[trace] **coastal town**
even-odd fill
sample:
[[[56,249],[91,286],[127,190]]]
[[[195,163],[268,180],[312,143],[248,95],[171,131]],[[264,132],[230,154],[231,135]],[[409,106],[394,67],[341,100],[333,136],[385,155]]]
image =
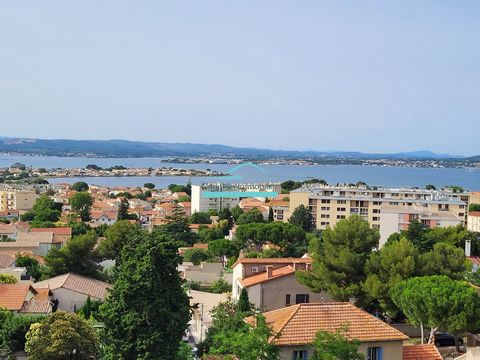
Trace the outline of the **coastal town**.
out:
[[[47,183],[3,184],[0,190],[0,282],[1,354],[21,359],[26,350],[29,357],[37,351],[34,326],[59,326],[60,322],[82,321],[88,347],[80,350],[91,357],[99,356],[101,347],[117,355],[129,336],[124,329],[140,329],[154,337],[160,335],[145,325],[142,314],[159,311],[155,299],[161,300],[163,292],[171,292],[177,312],[160,319],[180,327],[178,342],[168,346],[178,352],[174,359],[252,359],[239,354],[247,353],[255,359],[304,360],[322,350],[326,342],[351,349],[348,359],[462,359],[478,354],[480,323],[480,279],[477,273],[480,262],[480,193],[455,186],[439,189],[427,184],[424,189],[371,187],[366,184],[330,185],[320,179],[310,179],[303,182],[261,183],[254,184],[214,182],[199,185],[175,184],[158,190],[152,182],[139,187],[96,186],[85,182],[51,184]],[[174,250],[170,258],[145,266],[154,247],[164,243]],[[167,261],[177,269],[167,276],[176,286],[152,282],[156,272],[163,275]],[[407,291],[409,285],[428,298],[431,291],[442,292],[443,298],[418,299]],[[116,309],[121,300],[124,314],[135,314],[136,320],[120,319]],[[64,338],[60,346],[79,350],[79,343]],[[56,334],[53,330],[42,330],[42,344]],[[139,288],[128,282],[131,276],[142,276]],[[457,290],[467,304],[457,305]],[[127,300],[122,293],[124,285],[131,289]],[[151,344],[152,351],[162,352],[162,345]],[[141,309],[135,307],[137,302],[146,302]],[[449,321],[460,316],[465,320]]]

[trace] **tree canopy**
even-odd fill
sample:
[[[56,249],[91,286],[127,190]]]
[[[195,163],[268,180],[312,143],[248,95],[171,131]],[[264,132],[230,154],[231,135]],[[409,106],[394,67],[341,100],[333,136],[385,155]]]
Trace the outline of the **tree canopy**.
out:
[[[176,244],[163,234],[142,232],[135,233],[124,246],[120,254],[120,261],[116,268],[116,274],[114,284],[106,300],[100,307],[99,319],[105,323],[104,339],[106,360],[119,360],[138,359],[151,360],[158,359],[158,354],[163,354],[163,360],[175,360],[180,341],[190,319],[188,297],[182,288],[183,282],[178,273],[177,269],[180,259],[177,252]]]
[[[447,276],[436,276],[417,277],[402,281],[393,287],[391,291],[392,299],[408,318],[411,323],[418,326],[422,324],[429,327],[458,335],[466,331],[470,331],[477,330],[480,326],[480,298],[476,289],[465,282],[453,280]]]
[[[80,181],[78,182],[74,182],[76,183],[72,184],[71,189],[76,191],[79,192],[84,192],[89,190],[89,186],[86,182]]]
[[[111,225],[110,227],[105,230],[104,235],[105,239],[102,240],[98,245],[97,250],[101,258],[108,259],[118,259],[122,248],[127,242],[139,229],[137,225],[133,224],[126,220],[120,220]]]
[[[94,231],[90,231],[85,234],[74,237],[66,243],[64,247],[60,249],[56,248],[52,248],[45,257],[46,273],[47,276],[51,277],[64,274],[69,272],[73,272],[82,275],[95,278],[102,278],[102,274],[100,272],[100,267],[97,263],[98,257],[94,249],[96,245],[98,237]]]
[[[294,210],[289,219],[289,223],[300,227],[306,232],[312,231],[315,227],[314,219],[309,209],[302,204]]]
[[[373,249],[377,247],[380,235],[377,230],[370,228],[368,223],[359,216],[353,215],[347,219],[339,221],[333,229],[328,228],[322,232],[322,241],[313,241],[309,249],[309,253],[313,259],[312,271],[302,271],[297,273],[297,277],[300,282],[308,286],[314,291],[326,290],[335,300],[344,301],[355,298],[362,303],[364,295],[361,284],[366,280],[365,265]]]
[[[93,204],[93,199],[91,195],[86,192],[79,192],[71,196],[69,201],[71,206],[72,210],[76,211],[80,217],[82,221],[87,222],[91,220],[90,211]]]
[[[256,208],[254,208],[250,210],[239,215],[235,222],[237,225],[253,223],[263,223],[265,220],[260,210]]]
[[[39,323],[32,324],[26,336],[26,343],[25,348],[29,359],[36,360],[68,360],[75,356],[75,359],[84,360],[88,360],[97,355],[99,350],[98,343],[98,339],[92,327],[84,320],[76,314],[63,312],[59,311],[52,314],[47,317]]]
[[[285,257],[300,257],[304,255],[307,249],[306,236],[304,231],[299,227],[290,223],[276,222],[271,223],[254,223],[239,225],[236,232],[236,242],[240,248],[244,248],[253,246],[260,247],[268,243],[274,244],[279,247],[279,252]]]
[[[346,335],[348,329],[344,328],[343,329],[339,329],[335,332],[325,331],[320,330],[316,334],[314,341],[312,345],[314,353],[310,360],[362,360],[366,357],[359,353],[360,341],[354,339],[352,340],[348,339]]]

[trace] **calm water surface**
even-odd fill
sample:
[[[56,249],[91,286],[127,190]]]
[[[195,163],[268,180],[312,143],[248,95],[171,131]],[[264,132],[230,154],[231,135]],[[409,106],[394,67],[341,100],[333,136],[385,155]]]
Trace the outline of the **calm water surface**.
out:
[[[385,167],[350,165],[264,165],[262,171],[252,167],[243,167],[235,172],[235,182],[261,182],[265,181],[280,182],[290,179],[299,181],[311,178],[325,179],[329,184],[344,183],[355,183],[360,180],[370,185],[391,187],[410,186],[422,187],[429,183],[438,187],[449,185],[458,185],[470,190],[480,190],[480,169],[446,169],[424,168]],[[20,156],[0,156],[0,167],[7,167],[16,162],[20,162],[32,167],[59,168],[84,167],[89,164],[95,164],[102,167],[121,165],[128,167],[171,167],[205,169],[211,169],[226,172],[235,165],[221,164],[185,164],[163,163],[157,158],[99,158]],[[81,180],[91,184],[114,186],[140,186],[147,182],[152,182],[159,188],[167,186],[172,183],[186,183],[189,179],[195,184],[210,181],[233,181],[229,179],[203,177],[89,177],[85,178],[50,178],[49,181],[53,183],[64,182],[71,183]]]

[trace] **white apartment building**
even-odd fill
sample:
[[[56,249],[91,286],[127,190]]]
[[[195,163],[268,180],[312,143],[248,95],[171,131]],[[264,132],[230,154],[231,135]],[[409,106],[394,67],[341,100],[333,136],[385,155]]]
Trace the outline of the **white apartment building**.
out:
[[[368,221],[373,228],[379,229],[381,236],[380,245],[384,244],[391,234],[407,228],[410,221],[418,220],[426,227],[441,227],[462,224],[466,224],[469,192],[456,193],[448,190],[434,190],[402,188],[398,189],[318,185],[314,185],[307,185],[291,192],[290,199],[289,215],[301,204],[308,207],[312,213],[318,229],[324,229],[335,226],[337,222],[354,214],[361,216],[364,220]]]
[[[267,198],[274,198],[282,191],[279,183],[262,183],[248,184],[226,183],[209,183],[200,185],[192,185],[191,198],[191,213],[200,212],[206,212],[210,210],[214,210],[219,211],[225,208],[232,208],[239,204],[241,199],[253,197],[263,201]]]

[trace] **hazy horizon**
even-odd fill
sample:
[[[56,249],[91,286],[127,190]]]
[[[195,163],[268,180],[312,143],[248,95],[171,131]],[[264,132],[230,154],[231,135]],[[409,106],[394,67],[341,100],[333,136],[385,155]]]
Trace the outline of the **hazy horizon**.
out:
[[[1,135],[9,137],[100,140],[115,139],[177,143],[217,144],[267,149],[325,151],[355,151],[367,153],[394,153],[426,150],[441,154],[479,155],[478,136],[480,132],[480,48],[476,46],[480,33],[477,15],[480,10],[480,2],[399,1],[267,1],[219,2],[208,0],[198,2],[134,1],[29,1],[0,4],[0,103]]]

